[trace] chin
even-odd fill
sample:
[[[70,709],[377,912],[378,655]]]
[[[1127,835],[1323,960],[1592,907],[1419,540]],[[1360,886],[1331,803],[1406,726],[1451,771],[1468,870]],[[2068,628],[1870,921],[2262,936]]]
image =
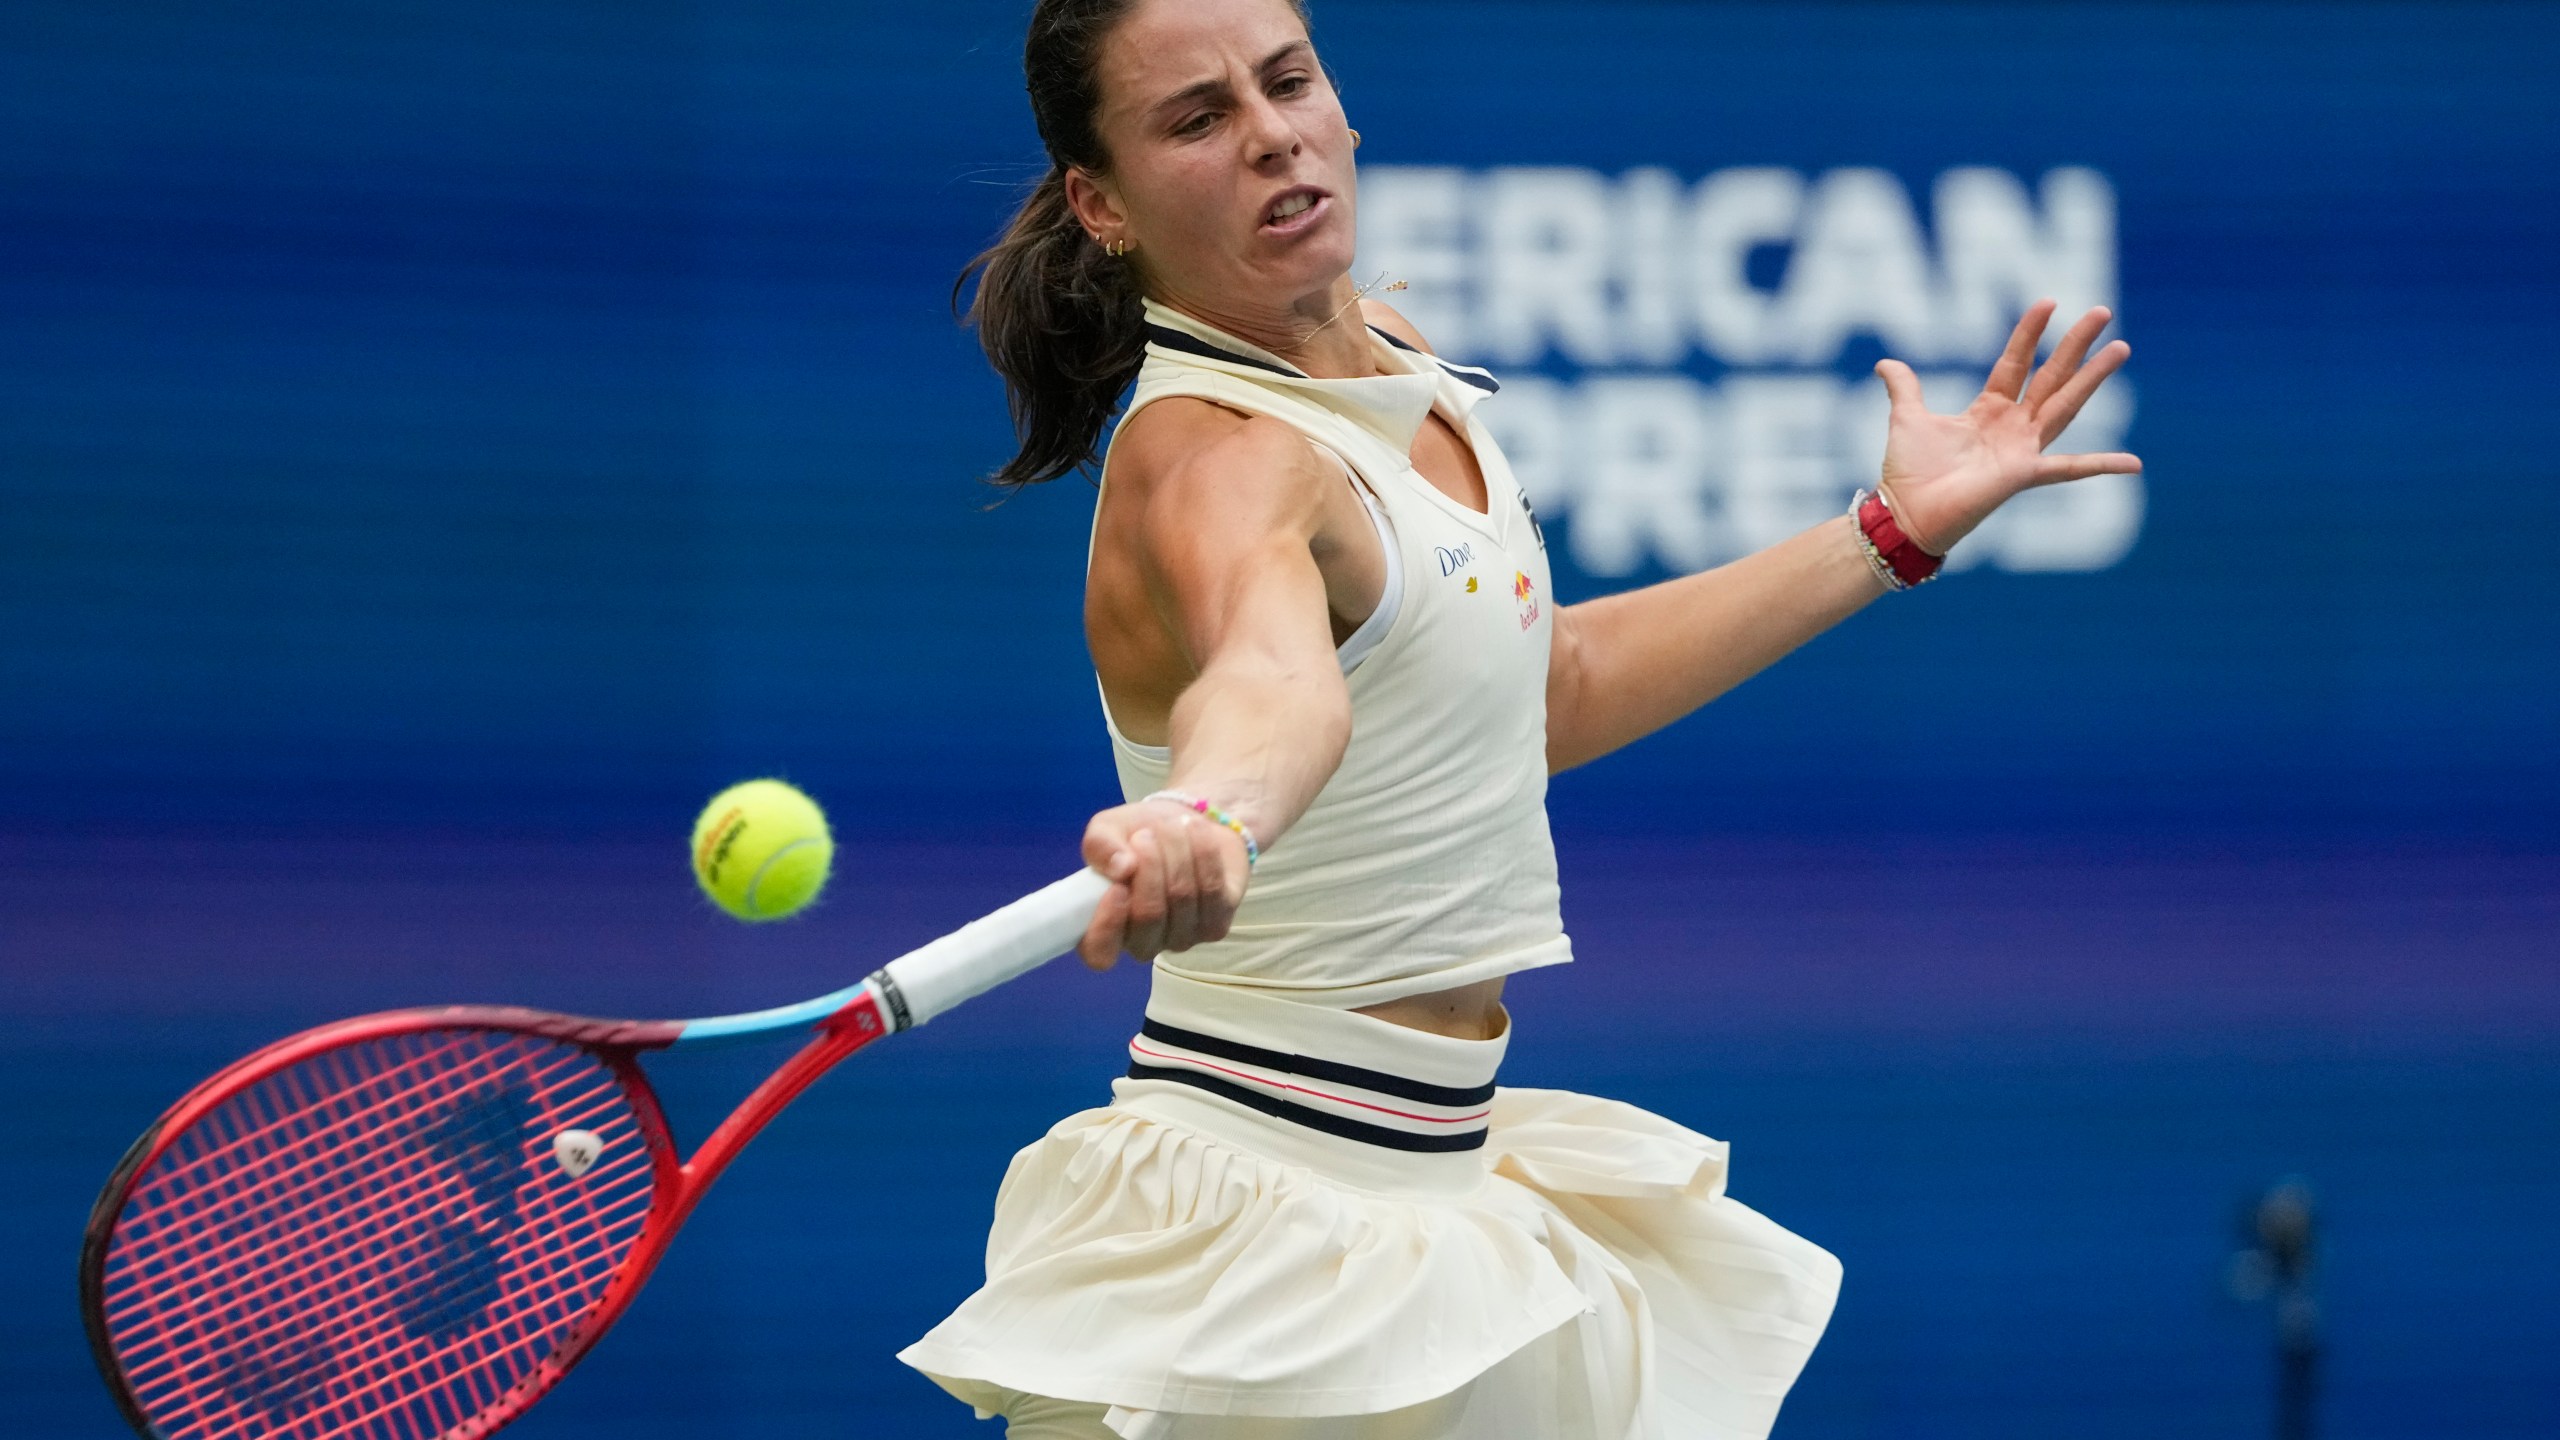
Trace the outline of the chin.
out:
[[[1341,225],[1338,236],[1330,234],[1308,237],[1308,243],[1275,259],[1264,271],[1270,282],[1292,294],[1307,294],[1320,291],[1350,272],[1356,260],[1356,248],[1348,225]]]

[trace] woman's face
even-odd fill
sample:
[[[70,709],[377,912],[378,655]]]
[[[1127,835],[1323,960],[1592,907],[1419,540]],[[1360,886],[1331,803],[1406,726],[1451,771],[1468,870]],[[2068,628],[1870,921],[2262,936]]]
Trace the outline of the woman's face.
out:
[[[1103,240],[1132,240],[1151,293],[1216,314],[1276,310],[1326,293],[1354,262],[1354,162],[1346,118],[1295,9],[1285,0],[1143,0],[1110,34],[1101,62],[1099,132],[1112,161],[1109,175],[1069,186],[1080,216]]]

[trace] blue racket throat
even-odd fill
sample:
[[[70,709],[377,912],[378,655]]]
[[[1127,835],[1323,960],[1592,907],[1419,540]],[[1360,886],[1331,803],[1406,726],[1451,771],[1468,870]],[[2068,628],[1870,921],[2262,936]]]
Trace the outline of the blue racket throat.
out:
[[[671,1047],[706,1046],[722,1042],[818,1027],[876,988],[877,976],[862,983],[799,1003],[769,1009],[684,1022]],[[909,1028],[902,995],[893,1004],[889,996],[898,993],[893,990],[876,998],[881,1015],[888,1018],[890,1032]]]

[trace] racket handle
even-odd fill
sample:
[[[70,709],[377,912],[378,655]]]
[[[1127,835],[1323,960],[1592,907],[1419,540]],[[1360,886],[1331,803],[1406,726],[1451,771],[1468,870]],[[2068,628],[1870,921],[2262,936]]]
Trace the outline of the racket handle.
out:
[[[878,986],[885,978],[889,994],[905,1002],[898,1029],[918,1025],[986,991],[1022,975],[1072,949],[1090,923],[1110,883],[1091,869],[1080,870],[887,964],[870,983]]]

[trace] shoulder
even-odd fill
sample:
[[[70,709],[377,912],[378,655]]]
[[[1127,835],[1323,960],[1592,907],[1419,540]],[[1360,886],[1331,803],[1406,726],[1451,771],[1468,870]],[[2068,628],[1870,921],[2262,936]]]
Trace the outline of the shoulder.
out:
[[[1329,473],[1315,446],[1300,430],[1276,418],[1247,414],[1198,397],[1172,396],[1154,402],[1124,423],[1113,444],[1111,483],[1148,512],[1187,511],[1215,500],[1217,509],[1231,514],[1307,507],[1322,499]]]
[[[1365,299],[1360,302],[1364,321],[1427,354],[1437,353],[1418,329],[1397,311],[1383,302],[1371,299]]]

